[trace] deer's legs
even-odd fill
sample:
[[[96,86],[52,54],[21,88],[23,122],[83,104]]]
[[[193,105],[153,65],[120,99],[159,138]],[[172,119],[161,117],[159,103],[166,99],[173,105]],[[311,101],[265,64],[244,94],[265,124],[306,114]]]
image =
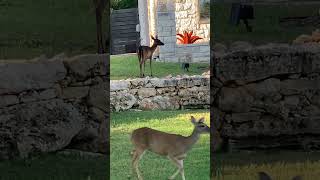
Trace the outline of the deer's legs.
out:
[[[183,159],[178,159],[174,157],[168,156],[169,159],[176,165],[178,169],[173,175],[169,177],[169,180],[172,180],[180,173],[182,177],[182,180],[185,180],[185,178],[183,164]]]
[[[150,58],[150,65],[151,77],[153,76],[152,73],[152,67],[151,62],[152,64],[152,58]]]
[[[145,77],[145,68],[146,64],[145,63],[147,62],[144,61],[143,73],[143,77]]]
[[[133,153],[132,162],[133,169],[135,170],[139,180],[143,180],[142,175],[141,177],[141,172],[139,170],[138,165],[139,161],[144,153],[144,150],[135,149]]]
[[[142,77],[142,66],[141,61],[139,62],[140,68],[140,77]]]

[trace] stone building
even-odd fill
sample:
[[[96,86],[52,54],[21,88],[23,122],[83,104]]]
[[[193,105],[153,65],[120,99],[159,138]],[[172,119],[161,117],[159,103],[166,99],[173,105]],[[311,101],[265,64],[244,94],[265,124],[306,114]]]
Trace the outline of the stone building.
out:
[[[204,18],[201,14],[204,3],[206,3],[209,12],[210,6],[210,0],[138,0],[139,8],[139,14],[141,45],[148,45],[152,44],[150,37],[150,35],[158,35],[159,39],[163,41],[165,45],[159,48],[155,55],[158,55],[160,60],[166,62],[209,62],[210,56],[210,48],[209,44],[210,38],[210,24],[209,15]],[[180,44],[177,40],[177,33],[183,33],[183,31],[193,31],[195,35],[204,38],[193,44]]]

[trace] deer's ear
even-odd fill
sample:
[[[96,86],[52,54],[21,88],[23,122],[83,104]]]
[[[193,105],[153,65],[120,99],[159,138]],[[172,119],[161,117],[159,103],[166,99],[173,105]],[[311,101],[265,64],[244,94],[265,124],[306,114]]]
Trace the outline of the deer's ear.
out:
[[[196,123],[196,119],[192,116],[191,117],[191,121],[194,125]]]
[[[201,123],[205,122],[204,121],[204,117],[203,117],[201,118],[200,118],[198,122]]]
[[[151,39],[155,40],[153,39],[155,39],[151,34]]]

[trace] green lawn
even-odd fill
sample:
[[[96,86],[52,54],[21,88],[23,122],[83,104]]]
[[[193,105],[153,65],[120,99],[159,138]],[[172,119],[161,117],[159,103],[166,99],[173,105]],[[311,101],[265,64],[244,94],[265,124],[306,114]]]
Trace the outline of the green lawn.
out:
[[[101,158],[103,157],[95,158],[81,157],[74,155],[67,156],[65,155],[48,154],[24,161],[25,160],[0,161],[0,179],[3,180],[88,180],[88,176],[90,176],[91,180],[108,180],[109,178],[108,170],[109,166],[108,158]]]
[[[266,153],[268,152],[257,152],[245,153],[247,152],[225,154],[217,153],[216,155],[218,167],[219,167],[218,172],[221,172],[222,176],[216,177],[213,179],[218,180],[257,180],[257,172],[264,171],[271,175],[275,180],[283,180],[290,179],[296,175],[302,175],[304,180],[315,180],[315,177],[320,177],[320,152],[301,152],[285,151],[277,150],[277,151]]]
[[[138,59],[136,55],[112,55],[110,59],[111,59],[110,64],[110,79],[114,80],[131,78],[135,78],[139,77],[140,74],[139,65]],[[153,61],[152,63],[153,75],[155,77],[164,77],[170,74],[174,76],[177,75],[181,75],[185,74],[192,75],[201,74],[209,70],[209,64],[203,63],[194,63],[190,64],[189,72],[184,71],[181,67],[180,63],[158,62]],[[149,61],[147,61],[145,70],[145,74],[146,76],[150,76],[150,68]]]
[[[88,53],[96,53],[96,34],[95,13],[91,0],[48,0],[44,1],[40,0],[0,0],[0,22],[1,26],[0,31],[0,59],[20,59],[33,58],[43,54],[50,56],[63,52],[67,53],[68,55]],[[109,20],[104,17],[105,25]]]
[[[284,3],[280,5],[254,5],[255,16],[255,20],[249,20],[253,27],[253,32],[247,32],[245,26],[241,20],[240,26],[234,26],[229,23],[231,4],[226,3],[224,4],[220,3],[216,3],[212,5],[212,15],[211,20],[213,35],[212,41],[217,42],[229,44],[235,41],[248,41],[255,44],[260,44],[268,42],[292,42],[298,35],[303,34],[312,34],[310,33],[317,28],[313,26],[297,27],[284,27],[280,26],[279,22],[279,18],[282,18],[292,16],[306,16],[317,15],[320,7],[320,4],[314,5],[292,5],[286,6]]]
[[[130,139],[130,135],[133,130],[142,127],[148,127],[167,132],[172,133],[180,134],[185,136],[190,135],[193,129],[193,126],[190,121],[191,114],[197,118],[204,116],[209,125],[209,112],[205,110],[191,110],[193,111],[184,110],[182,111],[154,111],[132,112],[127,112],[111,113],[111,152],[110,156],[111,160],[111,175],[110,179],[115,180],[126,180],[131,174],[131,157],[129,153],[132,151],[132,147]],[[189,152],[187,157],[184,162],[186,179],[195,180],[209,180],[210,162],[210,152],[209,134],[206,135],[202,135],[200,139],[191,151]],[[176,171],[175,167],[167,158],[159,156],[151,152],[147,152],[140,161],[140,169],[145,180],[153,179],[155,180],[166,179]],[[177,180],[181,179],[181,176],[177,176]],[[131,179],[136,179],[134,175]]]

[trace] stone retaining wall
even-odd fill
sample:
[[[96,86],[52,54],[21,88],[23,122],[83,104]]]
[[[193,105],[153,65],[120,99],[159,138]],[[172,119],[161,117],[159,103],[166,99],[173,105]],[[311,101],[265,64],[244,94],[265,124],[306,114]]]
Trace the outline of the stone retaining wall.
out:
[[[199,107],[203,108],[204,107],[208,108],[209,102],[209,76],[186,76],[184,77],[175,77],[159,79],[157,78],[147,78],[124,80],[112,80],[110,83],[110,95],[111,109],[114,111],[120,111],[132,109],[148,110],[161,109],[159,110],[173,109],[194,108]]]
[[[232,149],[268,148],[273,147],[287,148],[320,149],[320,46],[316,44],[295,45],[277,44],[270,44],[252,48],[239,50],[217,56],[214,60],[214,69],[213,80],[211,84],[211,92],[215,99],[212,99],[213,117],[214,122],[218,124],[224,122],[223,134],[224,138],[229,140],[228,145]]]
[[[0,159],[6,159],[20,157],[27,157],[31,154],[36,153],[57,151],[66,148],[105,153],[108,152],[108,133],[106,112],[109,110],[108,99],[109,99],[107,91],[109,86],[107,79],[109,55],[91,55],[82,55],[70,58],[60,55],[50,59],[42,57],[32,60],[0,61]]]

